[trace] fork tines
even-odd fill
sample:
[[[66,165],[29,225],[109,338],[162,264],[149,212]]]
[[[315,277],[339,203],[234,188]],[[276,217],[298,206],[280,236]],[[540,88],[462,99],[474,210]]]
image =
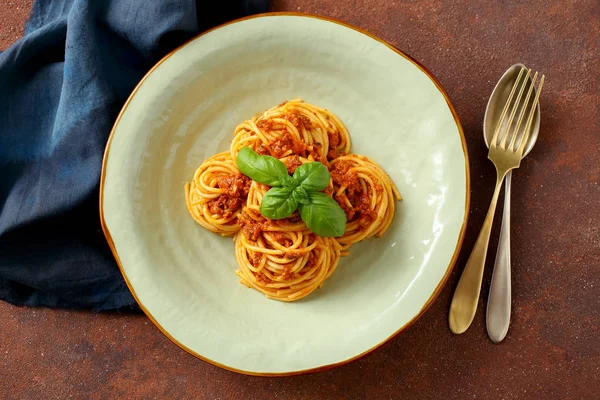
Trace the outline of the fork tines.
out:
[[[495,147],[520,153],[522,155],[530,134],[534,117],[543,85],[546,76],[542,75],[536,90],[535,87],[538,77],[538,71],[530,80],[531,70],[523,67],[519,72],[499,119],[490,144],[490,148]],[[523,129],[521,129],[522,121],[527,112],[527,119]],[[524,100],[522,100],[523,94],[527,88],[527,92]],[[534,99],[530,101],[531,95],[535,91]],[[520,137],[520,139],[517,146],[517,137]],[[518,92],[516,97],[513,101],[516,92]],[[507,140],[509,143],[507,147]]]

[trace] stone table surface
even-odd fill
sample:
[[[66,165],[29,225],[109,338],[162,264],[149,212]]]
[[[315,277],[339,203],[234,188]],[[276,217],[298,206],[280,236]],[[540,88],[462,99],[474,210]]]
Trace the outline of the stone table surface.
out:
[[[144,315],[21,308],[0,302],[0,397],[7,399],[77,398],[316,399],[472,398],[499,399],[599,399],[600,395],[600,5],[597,0],[465,1],[399,0],[273,0],[272,10],[309,12],[336,18],[367,30],[398,47],[429,68],[437,76],[451,97],[464,127],[470,156],[472,187],[471,213],[463,250],[451,278],[433,305],[411,328],[381,348],[359,360],[326,372],[287,378],[250,377],[222,370],[186,354],[159,332]],[[493,257],[489,257],[477,316],[467,333],[455,337],[448,329],[447,319],[451,295],[484,218],[493,188],[494,168],[487,158],[481,130],[486,101],[500,75],[515,61],[546,73],[547,82],[542,97],[541,132],[535,149],[514,174],[512,242],[513,268],[513,312],[511,328],[503,344],[492,344],[486,334],[484,317]],[[31,0],[3,1],[0,10],[0,48],[6,48],[19,37],[31,6]],[[490,254],[494,254],[499,226],[497,222]]]

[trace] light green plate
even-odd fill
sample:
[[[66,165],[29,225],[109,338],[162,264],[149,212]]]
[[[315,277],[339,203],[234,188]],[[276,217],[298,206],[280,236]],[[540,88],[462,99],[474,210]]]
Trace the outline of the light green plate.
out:
[[[445,93],[429,72],[405,55],[380,40],[344,24],[311,16],[272,14],[241,20],[208,32],[168,55],[146,75],[125,105],[115,125],[105,155],[101,192],[101,211],[105,233],[130,288],[146,315],[173,341],[192,354],[230,370],[257,375],[285,375],[311,371],[347,362],[377,347],[413,322],[430,304],[446,280],[457,257],[466,224],[469,196],[468,163],[462,128]],[[204,159],[228,148],[236,124],[270,107],[294,97],[324,107],[339,116],[350,132],[354,152],[369,156],[387,171],[405,198],[397,206],[396,217],[386,236],[355,245],[324,286],[302,301],[282,304],[238,283],[233,242],[204,230],[192,220],[186,209],[183,186]]]

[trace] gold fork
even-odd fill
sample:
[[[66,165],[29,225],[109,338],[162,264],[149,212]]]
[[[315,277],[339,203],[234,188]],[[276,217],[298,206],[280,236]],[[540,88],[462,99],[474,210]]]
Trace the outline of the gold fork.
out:
[[[463,271],[452,300],[449,317],[449,323],[451,331],[456,334],[464,333],[472,322],[476,312],[492,225],[498,198],[506,174],[511,170],[519,167],[529,135],[545,77],[542,75],[532,103],[530,101],[539,73],[535,73],[524,100],[522,100],[531,73],[530,69],[522,68],[514,84],[501,114],[490,144],[488,157],[495,165],[497,177],[494,193],[483,225],[474,247]],[[524,129],[520,129],[527,110],[528,114]],[[516,100],[512,100],[517,92]],[[518,116],[513,124],[518,111]]]

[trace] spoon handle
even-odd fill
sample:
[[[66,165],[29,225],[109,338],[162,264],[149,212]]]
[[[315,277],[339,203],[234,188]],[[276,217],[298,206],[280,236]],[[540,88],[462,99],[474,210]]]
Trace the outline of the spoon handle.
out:
[[[467,262],[454,293],[450,308],[449,319],[449,326],[451,331],[456,334],[460,334],[466,331],[472,322],[476,312],[479,298],[489,240],[499,193],[507,171],[501,172],[497,170],[497,178],[496,185],[488,211],[479,235]]]
[[[510,322],[511,310],[511,273],[510,250],[510,222],[511,200],[511,183],[512,171],[509,171],[505,179],[505,197],[503,215],[498,246],[488,299],[486,321],[488,335],[493,342],[498,343],[502,341],[508,332]]]

